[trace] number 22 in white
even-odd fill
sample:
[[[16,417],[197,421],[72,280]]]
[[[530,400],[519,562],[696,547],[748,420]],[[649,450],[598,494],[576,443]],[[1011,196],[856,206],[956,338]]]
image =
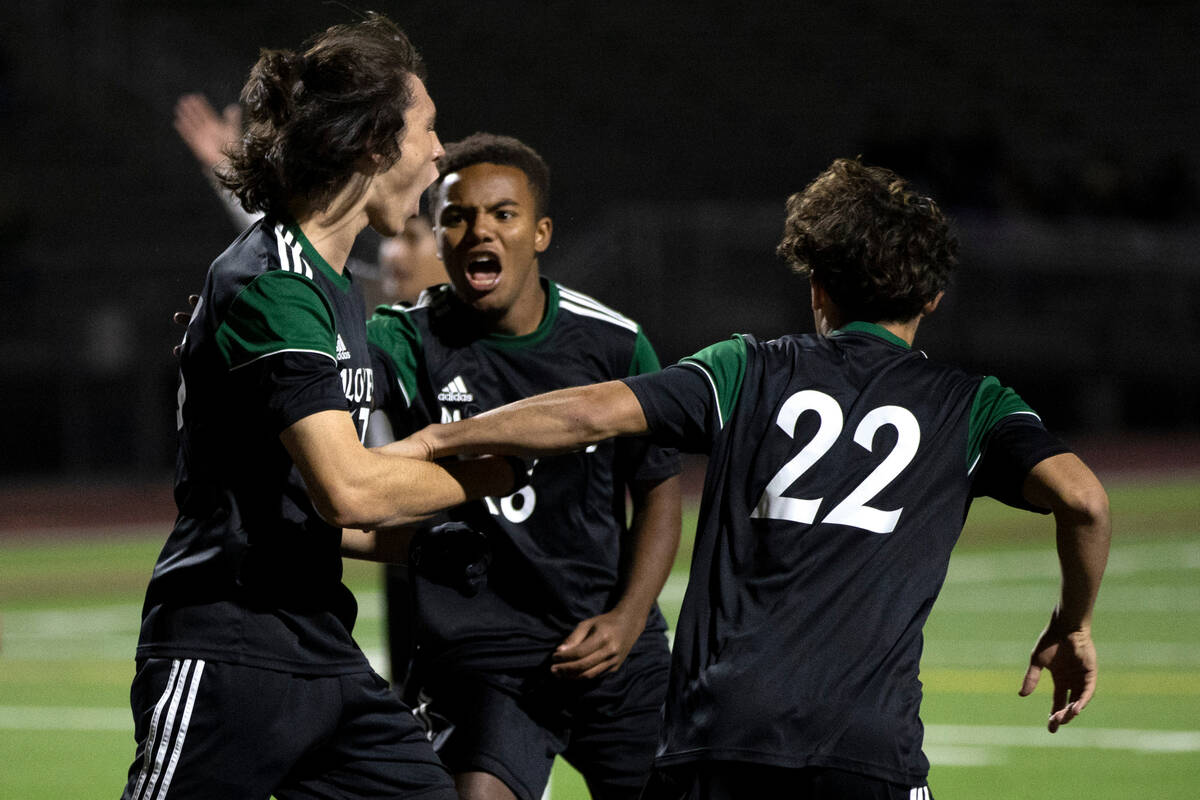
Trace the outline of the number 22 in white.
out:
[[[899,475],[915,457],[920,441],[920,426],[913,414],[902,406],[888,405],[873,409],[861,421],[855,431],[854,442],[870,451],[875,433],[883,426],[891,426],[897,433],[896,443],[885,458],[866,478],[823,518],[823,522],[860,528],[878,534],[892,533],[904,508],[886,511],[866,505]],[[805,411],[815,411],[821,420],[817,432],[794,457],[787,461],[767,485],[751,517],[789,520],[812,525],[824,498],[802,499],[785,496],[783,492],[821,459],[835,444],[843,428],[844,418],[841,408],[833,397],[817,390],[803,390],[790,396],[781,407],[776,424],[793,439],[797,421]]]

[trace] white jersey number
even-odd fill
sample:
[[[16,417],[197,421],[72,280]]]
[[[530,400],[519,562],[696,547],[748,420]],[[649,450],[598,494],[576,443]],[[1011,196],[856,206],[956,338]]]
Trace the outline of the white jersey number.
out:
[[[803,412],[814,411],[819,415],[820,422],[817,432],[794,457],[788,460],[767,485],[751,517],[787,520],[805,524],[814,524],[824,498],[802,499],[786,496],[782,493],[811,468],[833,447],[842,431],[844,423],[843,411],[834,398],[817,390],[803,390],[790,396],[782,406],[775,424],[794,439],[796,425]],[[874,409],[866,415],[855,430],[854,442],[870,452],[875,433],[883,426],[895,428],[898,439],[883,461],[852,491],[824,517],[823,522],[860,528],[878,534],[889,534],[895,529],[904,507],[886,512],[866,504],[891,483],[914,460],[920,441],[920,426],[914,415],[902,406],[888,405]]]

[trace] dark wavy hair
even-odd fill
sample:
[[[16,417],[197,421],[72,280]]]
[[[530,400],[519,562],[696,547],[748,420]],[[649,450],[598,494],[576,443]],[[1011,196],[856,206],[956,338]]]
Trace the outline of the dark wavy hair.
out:
[[[932,199],[914,192],[903,178],[885,168],[866,166],[858,159],[838,159],[800,192],[788,198],[784,233],[776,251],[796,273],[814,280],[825,289],[848,321],[889,322],[913,320],[948,284],[957,263],[957,241],[943,212]]]
[[[413,101],[409,76],[425,79],[424,64],[418,52],[400,28],[381,14],[369,13],[363,21],[331,27],[306,41],[301,52],[263,49],[242,91],[240,98],[248,124],[240,141],[230,154],[230,165],[218,177],[236,196],[247,211],[282,212],[292,198],[301,198],[321,209],[340,191],[366,157],[378,156],[380,172],[388,169],[399,157],[406,112]]]
[[[438,161],[439,177],[427,191],[429,200],[434,200],[445,176],[470,166],[481,163],[489,163],[517,168],[525,173],[535,202],[535,215],[540,218],[548,215],[550,195],[550,170],[543,158],[530,146],[513,137],[477,132],[459,141],[443,145],[445,153]]]

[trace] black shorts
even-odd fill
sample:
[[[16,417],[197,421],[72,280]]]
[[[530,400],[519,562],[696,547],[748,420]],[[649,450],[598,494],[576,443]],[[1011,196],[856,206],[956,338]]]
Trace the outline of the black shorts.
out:
[[[308,676],[196,659],[148,659],[140,662],[130,691],[138,750],[122,800],[208,800],[219,798],[298,800],[317,797],[457,799],[451,777],[435,756],[417,721],[375,672],[327,676]]]
[[[642,800],[746,800],[750,798],[788,798],[792,800],[933,800],[927,785],[911,787],[843,770],[822,767],[788,768],[734,761],[697,761],[682,764],[655,767],[642,796]]]
[[[452,773],[485,772],[500,778],[519,800],[539,800],[546,785],[555,755],[561,755],[584,776],[593,800],[633,800],[638,797],[654,760],[669,669],[669,654],[664,633],[645,633],[617,671],[593,680],[575,681],[553,677],[545,668],[517,673],[505,672],[457,671],[424,677],[419,715],[432,720],[438,753]]]

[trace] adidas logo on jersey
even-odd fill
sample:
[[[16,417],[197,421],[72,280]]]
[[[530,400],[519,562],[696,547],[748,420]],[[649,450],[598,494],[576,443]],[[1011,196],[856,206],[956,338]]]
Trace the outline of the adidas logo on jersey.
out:
[[[346,346],[340,334],[338,333],[336,343],[336,357],[338,361],[347,360],[352,357],[350,352]]]
[[[437,393],[437,401],[445,403],[463,403],[472,402],[474,398],[473,394],[468,391],[462,376],[457,376]]]

